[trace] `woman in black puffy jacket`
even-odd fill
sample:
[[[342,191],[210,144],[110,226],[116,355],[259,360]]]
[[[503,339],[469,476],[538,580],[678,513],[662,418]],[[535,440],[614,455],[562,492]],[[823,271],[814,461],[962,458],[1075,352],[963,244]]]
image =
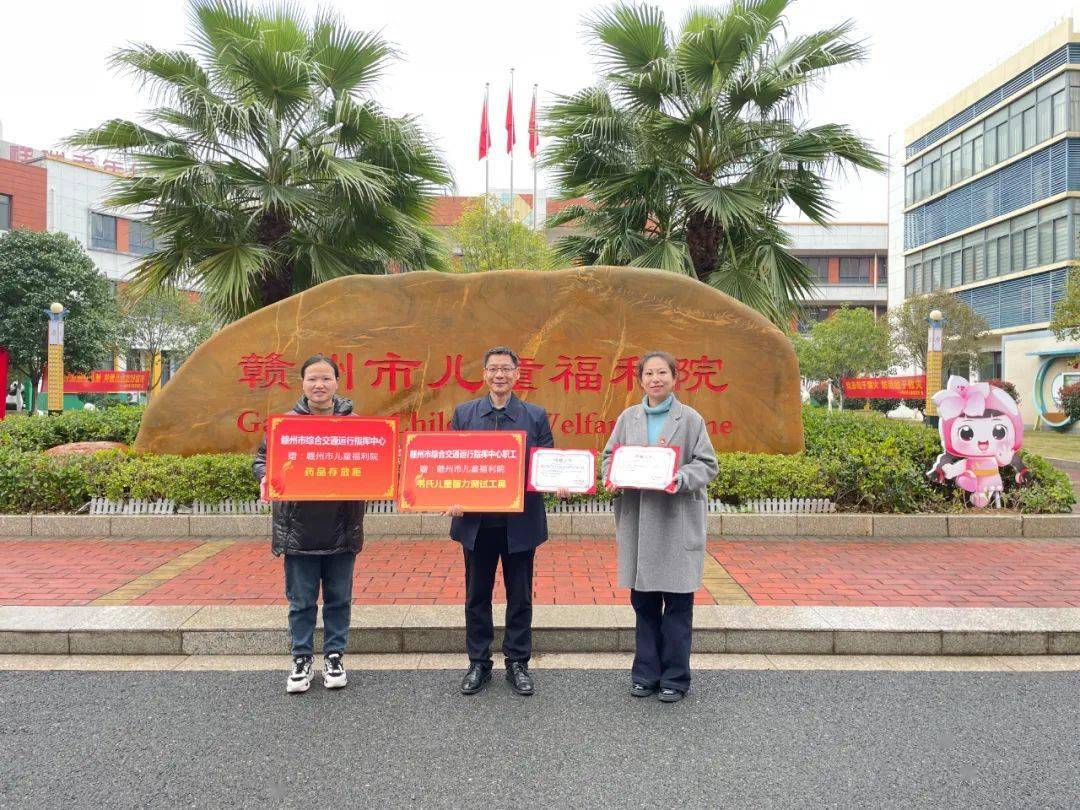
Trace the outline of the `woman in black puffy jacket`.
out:
[[[275,555],[284,555],[285,586],[289,605],[289,631],[293,664],[287,682],[287,692],[295,693],[307,691],[311,681],[317,608],[320,586],[323,594],[324,650],[323,683],[328,688],[343,688],[347,682],[343,661],[350,623],[353,572],[356,554],[362,549],[364,501],[289,501],[273,503],[272,550]],[[323,355],[314,355],[301,366],[303,396],[291,412],[302,415],[341,416],[352,414],[352,401],[337,397],[339,370],[334,361]],[[266,474],[266,442],[264,437],[253,463],[254,472],[262,487]]]

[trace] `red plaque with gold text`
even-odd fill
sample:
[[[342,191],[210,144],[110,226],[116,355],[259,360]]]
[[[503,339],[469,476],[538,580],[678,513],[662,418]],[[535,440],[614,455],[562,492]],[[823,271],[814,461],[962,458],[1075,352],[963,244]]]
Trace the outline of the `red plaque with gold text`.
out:
[[[384,500],[394,499],[397,474],[397,419],[347,416],[274,415],[268,421],[267,456],[267,497],[272,501]]]
[[[454,505],[460,505],[468,512],[522,512],[524,507],[526,433],[519,431],[442,431],[442,432],[405,432],[398,502],[399,511],[443,511]]]

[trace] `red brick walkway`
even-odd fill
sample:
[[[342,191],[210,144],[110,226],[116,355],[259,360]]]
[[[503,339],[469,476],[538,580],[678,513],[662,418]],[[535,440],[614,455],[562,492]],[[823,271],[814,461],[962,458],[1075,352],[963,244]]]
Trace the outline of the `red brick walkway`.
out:
[[[696,596],[697,604],[735,602],[782,605],[991,606],[1080,606],[1080,540],[889,541],[875,540],[730,539],[710,542],[706,586]],[[266,542],[132,541],[0,541],[0,605],[84,605],[100,599],[104,602],[143,605],[210,604],[284,604],[281,562],[270,554]],[[460,548],[449,540],[400,540],[370,542],[358,560],[354,593],[356,604],[461,604],[465,595]],[[537,551],[534,600],[538,604],[628,604],[628,592],[616,586],[614,542],[610,539],[552,540]],[[499,585],[495,600],[504,599]]]

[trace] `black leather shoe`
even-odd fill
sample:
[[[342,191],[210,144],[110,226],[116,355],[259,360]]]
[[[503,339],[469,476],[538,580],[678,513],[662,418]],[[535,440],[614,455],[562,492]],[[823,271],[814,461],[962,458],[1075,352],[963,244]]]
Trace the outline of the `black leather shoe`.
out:
[[[661,688],[658,694],[659,701],[669,703],[674,703],[680,701],[685,697],[686,694],[676,689],[666,688]]]
[[[521,662],[510,662],[506,668],[506,679],[510,684],[515,693],[522,696],[529,696],[534,694],[534,687],[533,682],[525,664]]]
[[[656,688],[634,682],[630,689],[630,695],[637,697],[647,697],[656,693]]]
[[[490,681],[492,676],[490,668],[486,668],[477,664],[473,664],[466,673],[461,682],[460,688],[462,693],[468,695],[475,694],[483,689]]]

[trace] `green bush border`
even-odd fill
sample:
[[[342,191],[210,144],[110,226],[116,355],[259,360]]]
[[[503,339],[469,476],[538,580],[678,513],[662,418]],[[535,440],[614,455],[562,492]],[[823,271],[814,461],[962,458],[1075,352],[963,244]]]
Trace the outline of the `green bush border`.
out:
[[[100,440],[132,442],[138,429],[141,408],[117,408],[94,412],[71,412],[55,417],[22,417],[0,424],[0,513],[74,512],[93,497],[173,500],[179,504],[255,499],[259,492],[251,472],[251,457],[242,453],[184,457],[107,451],[87,456],[48,457],[40,450],[64,442]],[[718,456],[719,472],[709,486],[709,496],[735,506],[760,498],[829,498],[843,511],[878,512],[959,512],[966,507],[958,490],[930,483],[926,475],[941,449],[937,432],[918,423],[891,420],[877,413],[833,412],[807,407],[803,411],[806,452],[792,455],[725,453]],[[1033,480],[1023,487],[1006,478],[1004,505],[1009,509],[1026,513],[1069,513],[1076,497],[1069,477],[1042,458],[1024,451],[1023,456]],[[596,498],[607,501],[612,497],[600,482]]]

